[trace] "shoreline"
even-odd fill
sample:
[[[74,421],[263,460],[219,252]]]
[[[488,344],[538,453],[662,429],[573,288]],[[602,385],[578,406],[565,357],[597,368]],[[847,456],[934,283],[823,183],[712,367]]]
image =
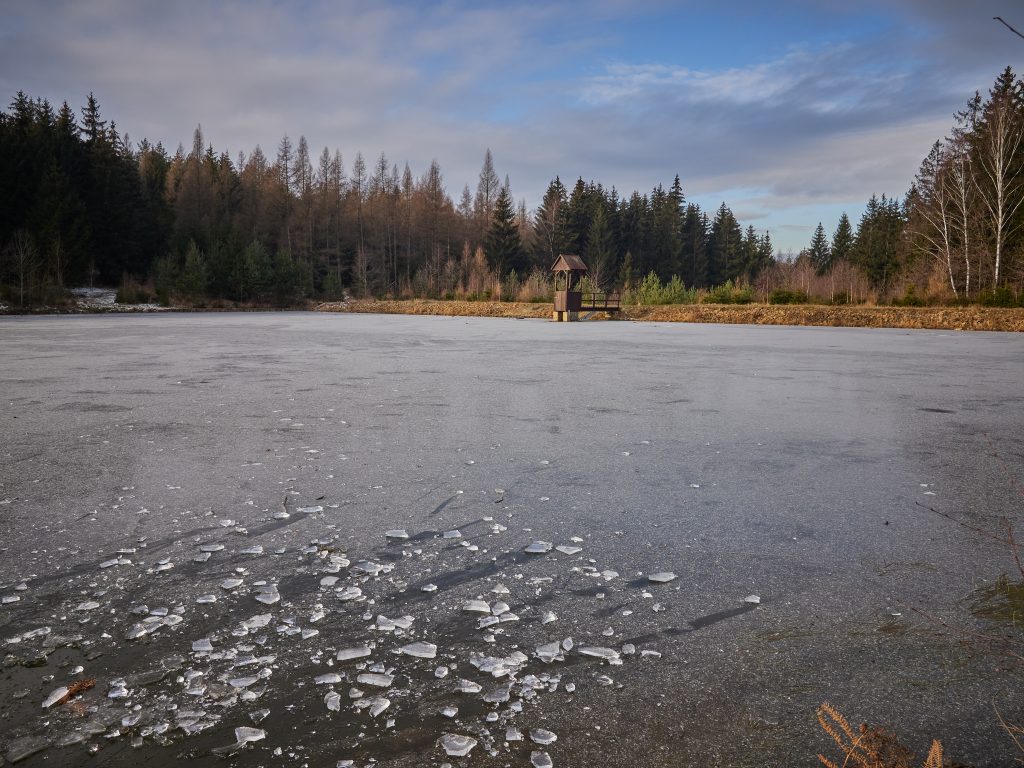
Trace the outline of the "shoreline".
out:
[[[593,313],[593,320],[619,319],[628,321],[776,325],[983,331],[1024,332],[1024,309],[1015,308],[963,307],[882,307],[803,305],[769,305],[763,304],[731,305],[695,304],[691,305],[626,306],[617,317],[601,312]],[[433,315],[460,317],[552,318],[551,303],[541,303],[445,301],[416,299],[412,300],[354,300],[316,305],[315,311],[357,313]]]

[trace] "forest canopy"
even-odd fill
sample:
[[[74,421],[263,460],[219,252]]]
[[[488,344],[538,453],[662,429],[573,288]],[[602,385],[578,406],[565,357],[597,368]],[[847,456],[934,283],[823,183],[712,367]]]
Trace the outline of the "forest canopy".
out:
[[[687,200],[678,174],[669,186],[625,195],[596,181],[552,179],[536,211],[515,202],[508,175],[501,179],[488,149],[474,191],[467,184],[453,200],[437,161],[419,174],[391,162],[383,152],[370,162],[358,152],[348,165],[337,150],[313,155],[304,137],[283,137],[271,155],[259,147],[233,158],[215,151],[197,126],[190,146],[170,151],[144,139],[136,145],[102,114],[97,98],[90,93],[79,112],[19,93],[0,117],[0,299],[13,307],[61,304],[69,287],[85,285],[130,286],[141,296],[200,304],[213,300],[282,307],[345,295],[524,298],[543,297],[550,290],[546,271],[559,253],[579,253],[588,264],[594,287],[680,297],[717,286],[757,286],[764,296],[784,294],[827,301],[902,300],[1020,302],[1024,276],[1024,85],[1008,67],[985,96],[976,93],[955,116],[950,134],[935,143],[903,199],[871,196],[855,228],[845,213],[832,234],[819,224],[807,248],[789,260],[775,253],[769,234],[741,224],[724,202],[713,212]]]

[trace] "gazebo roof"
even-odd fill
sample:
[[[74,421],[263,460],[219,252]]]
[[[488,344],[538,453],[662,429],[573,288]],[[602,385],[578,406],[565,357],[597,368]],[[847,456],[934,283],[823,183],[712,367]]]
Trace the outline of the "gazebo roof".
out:
[[[560,254],[554,263],[551,269],[552,272],[587,272],[588,268],[579,256],[574,254]]]

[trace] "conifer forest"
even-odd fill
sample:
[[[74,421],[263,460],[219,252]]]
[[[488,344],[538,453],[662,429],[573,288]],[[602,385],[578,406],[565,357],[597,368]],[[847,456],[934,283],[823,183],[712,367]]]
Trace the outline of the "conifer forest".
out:
[[[345,157],[328,147],[317,153],[302,136],[232,157],[216,150],[198,126],[189,145],[169,148],[127,136],[90,93],[80,109],[18,93],[0,119],[0,301],[13,307],[60,306],[70,286],[117,286],[130,300],[209,305],[291,306],[351,296],[545,300],[551,291],[547,269],[559,253],[579,253],[587,263],[594,288],[623,290],[636,301],[690,301],[702,290],[722,301],[787,300],[833,303],[979,303],[1013,307],[1024,301],[1024,83],[1007,67],[987,92],[971,95],[921,163],[905,194],[872,196],[861,213],[844,214],[833,233],[819,224],[806,248],[797,254],[777,253],[768,234],[738,220],[726,202],[710,211],[687,199],[684,179],[666,169],[666,185],[625,193],[605,181],[553,178],[535,211],[516,199],[509,175],[502,176],[488,149],[477,181],[455,194],[437,161],[422,170],[399,165],[386,155]],[[513,170],[516,158],[500,158]]]

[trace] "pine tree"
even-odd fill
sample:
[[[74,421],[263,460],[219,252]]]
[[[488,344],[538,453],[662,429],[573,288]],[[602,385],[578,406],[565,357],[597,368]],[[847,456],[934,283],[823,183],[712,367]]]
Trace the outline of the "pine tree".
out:
[[[808,251],[809,255],[818,275],[822,275],[827,272],[831,265],[831,254],[828,240],[823,226],[820,221],[816,228]]]
[[[717,212],[711,226],[708,241],[708,285],[719,285],[729,280],[735,281],[743,274],[744,266],[742,262],[742,231],[738,222],[729,208],[723,202]]]
[[[835,264],[849,259],[854,245],[854,238],[852,228],[847,214],[843,212],[840,217],[837,227],[833,235],[830,249],[831,253],[831,263]]]
[[[199,301],[206,296],[208,284],[208,276],[205,256],[199,249],[195,241],[190,241],[185,257],[183,266],[178,279],[177,287],[179,294],[192,301]]]
[[[512,270],[520,274],[526,271],[525,256],[516,221],[516,215],[509,187],[503,186],[495,201],[491,224],[484,241],[484,250],[489,265],[500,279]]]
[[[99,104],[92,92],[89,93],[86,106],[82,110],[83,117],[81,130],[88,143],[96,143],[103,140],[106,135],[106,121],[100,120],[100,109]]]
[[[707,283],[708,264],[707,257],[708,224],[706,216],[697,204],[691,202],[686,208],[683,221],[682,232],[682,248],[681,257],[683,278],[686,284],[692,287],[704,287]]]
[[[549,185],[534,218],[536,258],[540,265],[546,267],[553,263],[556,258],[567,250],[567,191],[557,176]]]

